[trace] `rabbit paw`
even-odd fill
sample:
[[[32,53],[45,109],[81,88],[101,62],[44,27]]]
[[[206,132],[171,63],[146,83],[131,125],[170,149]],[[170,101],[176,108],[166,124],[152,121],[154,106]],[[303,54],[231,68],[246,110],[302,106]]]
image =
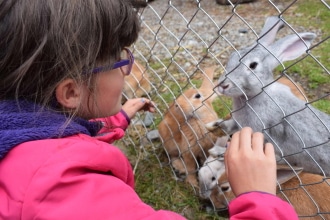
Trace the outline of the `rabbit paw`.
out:
[[[230,135],[238,131],[238,127],[236,122],[232,119],[231,118],[227,120],[219,119],[215,121],[211,122],[210,122],[205,125],[207,129],[215,135],[219,137]]]

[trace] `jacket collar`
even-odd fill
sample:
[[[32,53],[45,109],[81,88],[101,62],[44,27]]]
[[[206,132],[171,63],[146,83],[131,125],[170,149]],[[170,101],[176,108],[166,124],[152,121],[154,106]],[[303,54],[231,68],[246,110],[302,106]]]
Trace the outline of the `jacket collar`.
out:
[[[75,118],[70,121],[67,116],[50,109],[45,109],[40,106],[25,100],[5,100],[0,102],[0,160],[4,158],[7,153],[14,147],[24,142],[36,140],[55,138],[61,138],[74,135],[80,133],[86,134],[91,136],[95,136],[101,127],[100,123],[96,122],[92,122],[79,118]]]

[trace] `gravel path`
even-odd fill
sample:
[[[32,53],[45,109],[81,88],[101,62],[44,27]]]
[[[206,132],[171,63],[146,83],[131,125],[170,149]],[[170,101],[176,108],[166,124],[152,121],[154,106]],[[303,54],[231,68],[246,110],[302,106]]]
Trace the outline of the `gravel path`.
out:
[[[164,78],[164,73],[169,74],[175,79],[178,72],[182,73],[189,78],[198,71],[206,66],[215,65],[219,66],[218,75],[222,74],[229,55],[235,49],[249,45],[257,40],[257,35],[260,31],[266,18],[283,12],[283,19],[304,16],[295,13],[296,4],[290,5],[293,2],[285,0],[275,0],[271,1],[259,0],[234,7],[230,5],[218,5],[215,0],[203,0],[198,3],[192,0],[176,0],[172,1],[162,0],[154,0],[145,8],[141,10],[142,30],[138,41],[135,46],[136,54],[139,54],[140,59],[150,63],[155,62],[161,63],[164,68],[154,70],[159,76],[157,77]],[[303,79],[298,79],[299,75],[293,74],[292,77],[301,84],[305,90],[308,90],[307,80]],[[293,32],[290,28],[286,27],[278,33],[278,38]],[[306,27],[302,27],[290,24],[295,31],[300,32],[307,31]],[[322,36],[316,25],[311,27],[307,27],[309,31],[315,32],[318,36]],[[320,88],[323,93],[329,92],[328,88]],[[175,63],[168,68],[168,63],[163,60]],[[317,93],[317,91],[307,91],[310,93]]]

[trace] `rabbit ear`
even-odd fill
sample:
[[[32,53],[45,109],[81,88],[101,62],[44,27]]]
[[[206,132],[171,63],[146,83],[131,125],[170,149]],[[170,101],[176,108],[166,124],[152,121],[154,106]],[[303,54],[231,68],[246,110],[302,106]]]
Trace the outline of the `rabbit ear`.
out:
[[[271,16],[273,17],[268,17],[265,22],[264,26],[261,31],[259,35],[260,39],[259,40],[260,43],[266,46],[267,45],[269,45],[274,42],[276,35],[279,30],[284,27],[284,22],[279,18],[275,16]]]
[[[217,157],[225,157],[223,156],[226,150],[226,148],[225,147],[221,147],[216,145],[215,146],[208,150],[209,154],[216,158]]]
[[[209,67],[205,68],[203,76],[203,80],[201,85],[198,90],[203,93],[204,98],[205,98],[212,102],[214,99],[218,97],[218,95],[214,92],[213,88],[214,90],[215,85],[213,81],[214,74],[216,67],[217,66],[211,66],[213,67]]]
[[[210,67],[205,68],[204,72],[205,72],[202,84],[200,87],[202,89],[208,89],[212,90],[213,86],[214,88],[213,80],[214,72],[216,67],[214,66]]]
[[[294,34],[292,35],[287,36],[277,41],[271,46],[271,50],[278,60],[282,62],[296,59],[300,56],[305,53],[305,52],[310,46],[313,40],[313,39],[317,36],[313,33],[305,32],[307,33],[299,33],[299,35]]]
[[[290,166],[281,164],[278,164],[277,167],[277,180],[279,184],[283,184],[284,183],[295,177],[297,177],[295,176],[303,171],[303,168],[301,167],[294,167],[293,165],[292,169]]]

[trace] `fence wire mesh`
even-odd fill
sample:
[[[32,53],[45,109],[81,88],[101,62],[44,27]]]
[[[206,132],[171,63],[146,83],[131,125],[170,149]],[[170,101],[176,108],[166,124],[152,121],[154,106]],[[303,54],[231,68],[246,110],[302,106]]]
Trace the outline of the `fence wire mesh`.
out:
[[[224,171],[223,154],[230,134],[237,128],[248,126],[264,133],[267,140],[273,143],[277,151],[278,175],[290,180],[286,182],[279,179],[278,195],[292,204],[302,219],[330,219],[330,141],[330,57],[330,35],[329,31],[330,13],[329,1],[321,0],[260,0],[250,1],[222,0],[156,0],[147,2],[146,7],[138,9],[141,22],[141,31],[139,39],[132,47],[136,62],[131,75],[127,80],[124,94],[125,98],[144,97],[149,98],[157,105],[155,113],[145,112],[137,115],[132,122],[125,138],[117,143],[128,155],[134,168],[137,190],[144,200],[156,208],[173,210],[181,213],[190,219],[208,219],[218,215],[226,217],[227,204],[233,197],[228,183],[223,175]],[[277,22],[266,25],[268,17],[276,18]],[[284,84],[290,87],[279,86]]]

